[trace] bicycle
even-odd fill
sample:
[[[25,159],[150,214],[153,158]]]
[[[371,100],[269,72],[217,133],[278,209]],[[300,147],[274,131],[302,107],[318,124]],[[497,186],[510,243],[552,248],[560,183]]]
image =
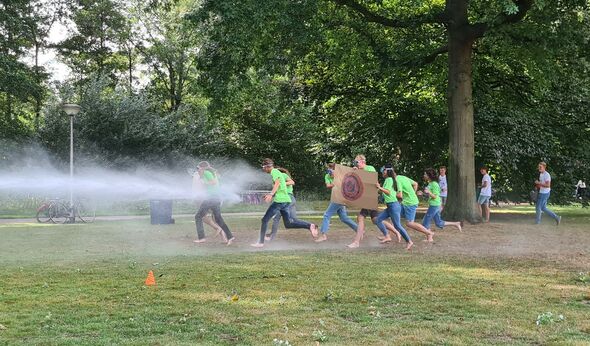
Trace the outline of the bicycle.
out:
[[[95,220],[96,214],[94,207],[90,207],[83,203],[79,200],[74,202],[73,211],[73,218],[72,216],[72,212],[68,201],[57,198],[55,199],[51,199],[40,206],[37,210],[36,218],[39,223],[60,223],[75,222],[76,217],[77,218],[84,223],[91,223]]]

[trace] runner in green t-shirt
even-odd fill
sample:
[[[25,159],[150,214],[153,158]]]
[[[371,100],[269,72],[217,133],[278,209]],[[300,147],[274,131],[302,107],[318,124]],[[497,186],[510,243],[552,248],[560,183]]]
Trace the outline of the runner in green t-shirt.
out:
[[[266,195],[263,199],[267,202],[272,202],[262,219],[259,239],[257,243],[251,244],[254,247],[263,247],[265,239],[268,221],[275,215],[277,211],[281,213],[285,227],[286,228],[300,228],[309,229],[314,239],[317,238],[318,232],[316,225],[292,217],[289,212],[289,206],[291,203],[291,199],[287,192],[287,187],[285,177],[278,169],[274,168],[274,161],[268,158],[263,160],[262,169],[267,173],[271,174],[273,182],[273,187],[270,194]]]
[[[416,213],[419,202],[416,192],[418,188],[418,183],[405,176],[397,175],[396,180],[398,187],[398,197],[402,198],[402,214],[406,220],[406,224],[408,227],[425,234],[428,242],[433,242],[433,232],[427,229],[419,223],[415,222]]]
[[[379,214],[378,210],[361,209],[357,217],[357,222],[358,226],[356,235],[352,243],[346,246],[350,248],[358,248],[360,245],[360,240],[364,237],[365,223],[365,219],[368,215],[376,226],[376,219]],[[368,172],[377,172],[373,166],[366,164],[366,159],[364,155],[360,154],[355,157],[353,166],[358,169],[364,170]],[[383,223],[388,230],[393,233],[397,235],[398,242],[401,241],[401,236],[391,223],[384,221]],[[391,238],[383,237],[385,238],[380,238],[380,242],[387,243],[391,241]]]
[[[460,232],[462,228],[461,222],[447,222],[442,219],[441,214],[441,190],[438,181],[437,171],[432,168],[426,168],[423,179],[428,183],[425,193],[427,193],[429,197],[428,201],[429,207],[423,219],[422,224],[426,229],[430,230],[430,224],[433,219],[437,227],[442,228],[448,225],[456,227]]]
[[[196,243],[201,243],[205,241],[205,237],[203,219],[211,209],[215,221],[224,232],[227,240],[227,245],[229,245],[233,242],[234,238],[226,223],[221,215],[221,201],[219,191],[219,184],[216,172],[207,161],[203,161],[198,164],[198,173],[201,179],[202,184],[205,185],[208,197],[202,202],[200,207],[195,216],[195,220],[197,233],[197,240],[193,241]]]
[[[291,218],[297,218],[296,213],[296,200],[293,191],[293,187],[295,183],[291,177],[290,173],[287,169],[280,167],[276,167],[283,175],[286,182],[287,192],[290,198],[291,202],[289,206],[289,213],[291,216]],[[274,239],[278,231],[279,225],[281,218],[281,213],[277,211],[273,219],[271,230],[271,233],[265,236],[265,240],[268,241]]]
[[[412,247],[413,243],[403,226],[401,224],[401,207],[398,201],[397,196],[398,187],[395,181],[396,174],[394,168],[390,163],[381,168],[383,178],[385,179],[382,187],[378,182],[377,185],[378,190],[383,194],[385,203],[387,208],[379,214],[376,220],[377,225],[386,238],[389,237],[388,232],[382,221],[390,218],[395,228],[396,228],[407,243],[406,249],[408,250]]]

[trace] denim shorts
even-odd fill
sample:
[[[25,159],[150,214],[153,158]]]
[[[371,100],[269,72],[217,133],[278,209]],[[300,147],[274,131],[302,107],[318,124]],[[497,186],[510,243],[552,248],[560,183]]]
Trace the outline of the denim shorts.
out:
[[[478,204],[481,205],[485,204],[488,205],[490,200],[491,196],[484,196],[480,195],[478,198]]]
[[[416,212],[418,205],[409,205],[411,206],[406,205],[402,205],[402,213],[404,217],[408,222],[412,222],[414,221],[416,216]]]

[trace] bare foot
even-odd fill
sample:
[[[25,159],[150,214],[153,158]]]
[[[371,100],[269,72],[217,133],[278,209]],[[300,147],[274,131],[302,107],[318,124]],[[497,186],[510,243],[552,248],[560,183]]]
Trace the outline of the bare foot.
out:
[[[433,242],[433,234],[429,234],[428,236],[427,234],[427,238],[426,241],[429,242]]]
[[[312,223],[309,229],[311,233],[311,234],[314,239],[318,237],[318,230],[317,225],[313,224]]]
[[[406,250],[410,250],[412,247],[413,246],[413,242],[411,241],[409,242],[408,242],[406,246]]]
[[[192,242],[196,243],[202,243],[206,242],[206,238],[201,238],[203,239],[197,239]]]
[[[316,240],[315,238],[315,242],[322,242],[327,240],[327,235],[325,234],[321,234]]]
[[[382,240],[386,238],[385,236],[377,236],[377,239],[381,241]]]
[[[271,236],[270,235],[266,235],[265,237],[265,241],[270,241],[271,240]]]
[[[347,247],[352,249],[357,248],[359,248],[360,244],[358,242],[354,242],[352,243],[347,245]]]
[[[261,248],[265,245],[262,243],[253,243],[255,244],[250,244],[250,246],[258,248]]]
[[[390,236],[387,236],[385,237],[381,240],[380,241],[381,245],[382,244],[390,243],[392,240]]]
[[[402,239],[401,235],[399,234],[395,235],[397,236],[397,239],[398,243],[401,243]]]
[[[224,242],[227,242],[227,238],[225,232],[222,232],[224,231],[220,228],[218,232],[218,234],[221,234],[221,236]]]
[[[457,226],[458,230],[461,232],[462,232],[463,222],[462,220]]]
[[[226,245],[228,246],[232,244],[232,243],[235,239],[235,237],[233,237],[231,238],[226,241]]]

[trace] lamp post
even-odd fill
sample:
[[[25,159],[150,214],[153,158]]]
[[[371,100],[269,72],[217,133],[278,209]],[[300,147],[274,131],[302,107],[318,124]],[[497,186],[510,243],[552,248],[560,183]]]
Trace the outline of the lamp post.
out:
[[[74,224],[75,220],[74,210],[73,193],[73,124],[74,116],[80,112],[81,106],[74,104],[63,104],[62,108],[66,114],[70,116],[70,182],[69,186],[70,194],[70,218],[69,222]]]

